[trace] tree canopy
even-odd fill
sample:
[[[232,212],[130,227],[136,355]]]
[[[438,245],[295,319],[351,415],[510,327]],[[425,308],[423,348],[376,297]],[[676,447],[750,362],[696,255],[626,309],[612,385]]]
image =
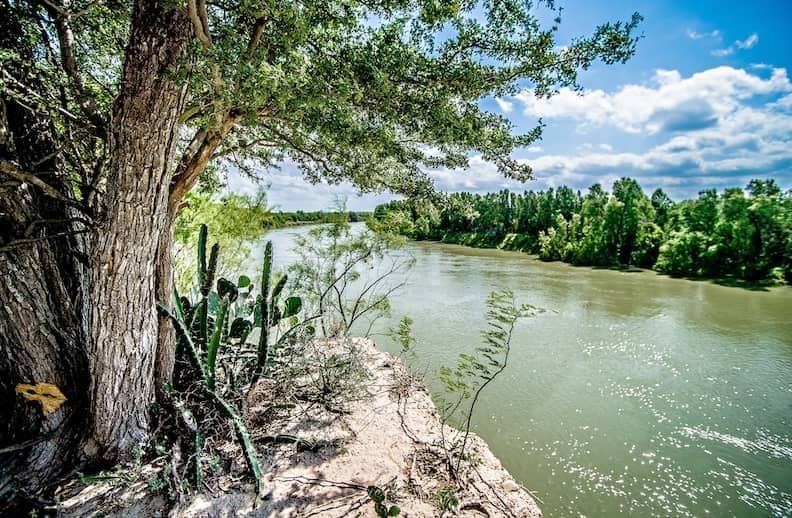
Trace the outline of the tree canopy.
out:
[[[479,102],[485,96],[512,93],[521,87],[533,87],[539,96],[551,95],[560,86],[577,86],[577,72],[597,60],[611,63],[624,61],[634,53],[639,14],[625,22],[605,23],[589,36],[559,47],[555,37],[562,12],[550,2],[510,1],[458,2],[415,1],[331,2],[218,1],[188,0],[185,7],[195,34],[187,54],[170,72],[188,87],[187,106],[181,118],[182,153],[175,168],[174,195],[182,196],[212,161],[250,172],[271,167],[285,158],[295,162],[309,180],[351,181],[363,191],[387,188],[408,193],[425,192],[430,183],[422,167],[464,167],[472,150],[496,164],[504,176],[529,179],[531,167],[510,158],[513,148],[529,144],[540,136],[541,125],[519,136],[506,118],[480,109]],[[4,94],[48,115],[64,147],[57,152],[64,158],[62,167],[77,181],[80,201],[91,202],[97,189],[101,191],[113,101],[119,95],[123,52],[128,40],[132,6],[126,2],[78,2],[61,4],[54,0],[3,3],[4,25],[16,28],[17,40],[2,48],[2,86]],[[555,22],[543,28],[535,13],[543,9]]]

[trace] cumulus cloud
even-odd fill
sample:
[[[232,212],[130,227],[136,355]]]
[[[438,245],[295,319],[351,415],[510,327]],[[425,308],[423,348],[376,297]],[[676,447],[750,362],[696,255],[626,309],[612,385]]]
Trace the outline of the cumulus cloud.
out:
[[[683,78],[678,71],[657,71],[650,85],[627,85],[614,92],[595,90],[581,96],[567,90],[549,99],[536,99],[529,90],[516,96],[528,116],[542,117],[552,126],[554,119],[570,119],[586,126],[612,126],[631,133],[652,135],[651,144],[645,149],[626,152],[618,149],[618,143],[600,144],[583,143],[567,152],[548,154],[521,160],[532,165],[537,181],[524,186],[501,179],[494,167],[479,158],[472,159],[470,172],[441,171],[433,175],[440,189],[453,191],[466,190],[485,192],[502,189],[540,189],[564,185],[583,190],[597,182],[609,188],[615,180],[623,176],[633,177],[648,191],[660,186],[676,198],[694,196],[701,189],[744,185],[752,178],[776,177],[782,185],[792,186],[792,86],[784,69],[776,69],[762,77],[729,67],[718,67]]]
[[[512,112],[514,104],[501,98],[495,98],[495,100],[499,107],[502,112],[507,113],[507,114]]]
[[[523,106],[523,115],[540,118],[566,118],[581,121],[583,125],[581,129],[585,131],[588,126],[613,126],[630,133],[646,133],[653,134],[670,129],[690,129],[710,126],[720,118],[736,109],[742,102],[755,96],[787,93],[792,91],[792,85],[785,69],[778,68],[773,70],[770,77],[766,79],[732,67],[722,66],[697,73],[685,78],[676,70],[657,70],[650,85],[627,84],[612,94],[601,90],[591,90],[581,95],[566,87],[549,99],[537,98],[531,90],[524,90],[516,95],[515,99]]]

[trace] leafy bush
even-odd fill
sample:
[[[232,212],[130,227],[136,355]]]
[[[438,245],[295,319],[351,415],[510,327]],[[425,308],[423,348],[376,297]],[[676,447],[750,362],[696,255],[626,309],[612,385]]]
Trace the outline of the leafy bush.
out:
[[[306,235],[297,238],[295,250],[302,260],[290,267],[295,289],[302,293],[312,312],[319,316],[319,325],[324,336],[348,335],[354,324],[364,324],[368,327],[359,333],[367,336],[374,322],[379,318],[389,314],[390,308],[389,296],[404,285],[404,275],[414,262],[412,258],[386,253],[400,246],[404,239],[391,234],[374,232],[369,230],[354,231],[345,220],[312,228]]]

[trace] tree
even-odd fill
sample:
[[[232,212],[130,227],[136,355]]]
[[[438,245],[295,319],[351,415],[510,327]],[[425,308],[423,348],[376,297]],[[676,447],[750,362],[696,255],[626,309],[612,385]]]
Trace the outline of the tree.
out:
[[[617,259],[620,264],[628,264],[632,262],[635,246],[639,231],[647,222],[651,222],[654,218],[653,209],[648,199],[637,182],[629,178],[622,178],[614,183],[613,190],[613,198],[606,207],[606,225],[612,234],[612,244]]]
[[[656,215],[655,219],[657,224],[661,229],[664,228],[668,220],[668,215],[669,211],[673,205],[673,202],[661,188],[657,188],[652,194],[650,199],[652,205],[655,210]]]
[[[5,446],[0,478],[0,500],[35,490],[76,464],[115,463],[148,435],[149,405],[172,372],[175,342],[167,320],[158,321],[154,302],[171,300],[173,225],[182,199],[210,166],[235,167],[244,173],[288,159],[296,164],[310,181],[351,181],[363,191],[389,189],[406,193],[427,192],[431,186],[421,167],[464,167],[473,150],[510,178],[528,179],[531,167],[510,158],[511,151],[540,137],[541,127],[517,136],[506,118],[479,109],[481,97],[513,93],[526,84],[545,97],[561,86],[576,86],[577,71],[598,59],[610,64],[627,60],[634,51],[638,14],[626,23],[603,24],[590,36],[563,47],[555,42],[555,27],[541,28],[528,2],[343,1],[249,2],[190,0],[171,2],[136,0],[133,5],[115,1],[1,1],[0,6],[0,58],[2,62],[0,105],[0,274],[4,281],[0,287],[0,412],[0,445]],[[44,416],[39,407],[14,393],[18,382],[56,384],[67,399],[56,412]]]

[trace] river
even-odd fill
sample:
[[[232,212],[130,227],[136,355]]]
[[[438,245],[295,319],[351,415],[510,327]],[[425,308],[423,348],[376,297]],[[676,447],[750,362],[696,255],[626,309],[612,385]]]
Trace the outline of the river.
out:
[[[479,345],[479,331],[485,327],[485,300],[491,289],[511,288],[519,300],[548,310],[519,324],[515,332],[508,368],[484,393],[474,419],[474,430],[483,437],[513,476],[533,492],[547,517],[576,516],[792,516],[792,288],[752,291],[701,281],[675,279],[649,272],[622,272],[542,262],[522,253],[468,248],[446,244],[413,242],[397,253],[417,259],[404,288],[391,297],[393,318],[374,327],[381,332],[405,314],[413,318],[419,364],[428,370],[425,382],[436,394],[441,392],[435,374],[440,365],[454,366],[457,355]],[[271,231],[277,266],[298,260],[291,249],[294,234],[307,232],[306,227]],[[396,345],[382,335],[373,336],[384,350],[397,351]]]

